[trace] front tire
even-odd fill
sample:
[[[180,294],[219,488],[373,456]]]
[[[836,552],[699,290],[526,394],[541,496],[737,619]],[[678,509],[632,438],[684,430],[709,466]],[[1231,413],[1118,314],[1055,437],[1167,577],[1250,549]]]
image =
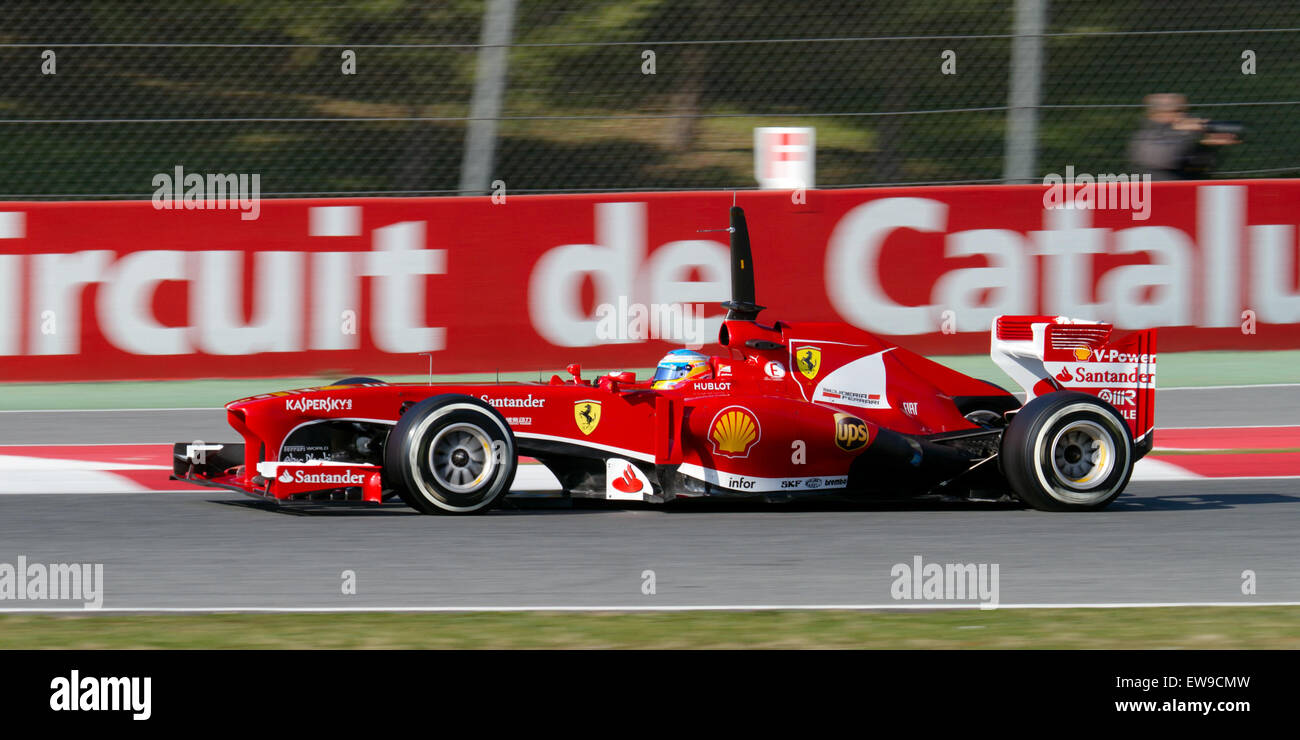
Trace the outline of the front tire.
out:
[[[1093,511],[1105,508],[1123,491],[1131,475],[1136,456],[1128,425],[1113,407],[1092,395],[1062,390],[1035,398],[1013,416],[1002,438],[1000,460],[1003,472],[1016,495],[1033,508],[1046,511]]]
[[[384,479],[408,505],[425,514],[474,514],[486,511],[496,504],[508,493],[515,474],[517,462],[513,434],[503,417],[488,404],[466,395],[448,394],[426,399],[410,407],[400,418],[389,435],[384,451]]]

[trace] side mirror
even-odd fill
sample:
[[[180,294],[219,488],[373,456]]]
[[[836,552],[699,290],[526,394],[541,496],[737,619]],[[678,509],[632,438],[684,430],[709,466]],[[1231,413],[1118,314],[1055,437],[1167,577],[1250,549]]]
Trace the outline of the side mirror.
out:
[[[572,363],[566,366],[566,370],[573,378],[575,384],[581,383],[581,366],[577,363]]]

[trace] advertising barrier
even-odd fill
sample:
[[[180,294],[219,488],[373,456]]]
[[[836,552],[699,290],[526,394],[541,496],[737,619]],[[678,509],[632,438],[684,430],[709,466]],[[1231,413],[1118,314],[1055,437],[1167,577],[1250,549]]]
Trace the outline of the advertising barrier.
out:
[[[734,198],[746,210],[754,243],[758,301],[769,307],[759,320],[843,320],[928,354],[987,353],[991,320],[998,314],[1049,314],[1110,321],[1121,329],[1160,327],[1162,350],[1300,348],[1300,288],[1296,231],[1300,216],[1300,181],[1154,183],[1140,203],[1094,187],[981,186],[839,190],[261,201],[255,217],[196,199],[164,209],[151,202],[0,203],[0,381],[33,381],[424,373],[431,353],[434,372],[553,371],[571,362],[605,368],[650,366],[667,348],[714,343],[728,288],[727,211]]]

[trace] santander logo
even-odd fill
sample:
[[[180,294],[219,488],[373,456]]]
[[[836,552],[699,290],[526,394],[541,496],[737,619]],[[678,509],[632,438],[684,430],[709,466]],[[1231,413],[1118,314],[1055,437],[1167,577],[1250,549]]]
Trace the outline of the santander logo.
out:
[[[631,466],[629,464],[621,477],[616,478],[611,482],[611,486],[617,490],[624,493],[639,493],[644,487],[642,483],[636,476]]]
[[[1074,379],[1073,375],[1069,372],[1068,368],[1062,368],[1062,370],[1055,376],[1058,381],[1065,383],[1072,382]]]
[[[364,484],[365,475],[348,468],[315,467],[308,469],[299,468],[294,470],[284,469],[276,479],[280,483],[287,484],[345,487],[360,486]]]
[[[636,468],[634,464],[624,458],[606,458],[606,465],[605,498],[611,500],[643,501],[653,494],[652,484],[640,470]]]

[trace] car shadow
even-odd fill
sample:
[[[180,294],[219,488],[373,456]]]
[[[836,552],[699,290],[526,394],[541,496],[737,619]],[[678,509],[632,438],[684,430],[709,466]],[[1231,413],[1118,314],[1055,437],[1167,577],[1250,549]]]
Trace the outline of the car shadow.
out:
[[[358,502],[299,502],[277,503],[250,499],[209,499],[207,503],[288,516],[347,517],[389,517],[422,516],[418,512],[399,501],[386,501],[381,504]],[[596,513],[630,508],[623,502],[607,502],[622,505],[607,506],[602,509],[584,507],[579,500],[577,507],[570,499],[532,499],[516,500],[508,498],[490,513],[494,516],[527,514],[564,513]]]
[[[1121,496],[1106,510],[1111,511],[1174,511],[1231,509],[1251,505],[1289,503],[1300,504],[1300,496],[1274,493],[1197,493],[1153,496]]]
[[[876,501],[870,502],[818,500],[779,502],[767,502],[751,500],[689,500],[659,504],[593,499],[570,499],[508,498],[490,512],[491,516],[561,514],[571,515],[628,512],[693,513],[751,513],[778,514],[795,512],[946,511],[1003,511],[1024,509],[1024,505],[1014,502],[912,501]],[[418,512],[399,502],[386,502],[382,505],[348,502],[299,502],[280,504],[255,500],[232,500],[210,499],[210,503],[289,516],[332,516],[357,517],[388,516],[420,516]]]
[[[559,514],[592,514],[622,512],[659,512],[671,514],[710,513],[760,513],[764,514],[858,512],[989,512],[1030,511],[1029,507],[1014,501],[974,501],[919,499],[903,500],[864,500],[816,498],[779,502],[739,499],[692,499],[660,504],[602,500],[529,497],[509,497],[491,512],[492,516]],[[1239,493],[1198,493],[1159,495],[1123,495],[1107,508],[1106,512],[1146,512],[1224,510],[1243,506],[1288,503],[1300,504],[1300,495],[1243,492]],[[419,516],[418,512],[397,501],[388,501],[380,505],[357,502],[300,502],[281,504],[249,499],[208,499],[210,503],[289,516],[364,517]]]

